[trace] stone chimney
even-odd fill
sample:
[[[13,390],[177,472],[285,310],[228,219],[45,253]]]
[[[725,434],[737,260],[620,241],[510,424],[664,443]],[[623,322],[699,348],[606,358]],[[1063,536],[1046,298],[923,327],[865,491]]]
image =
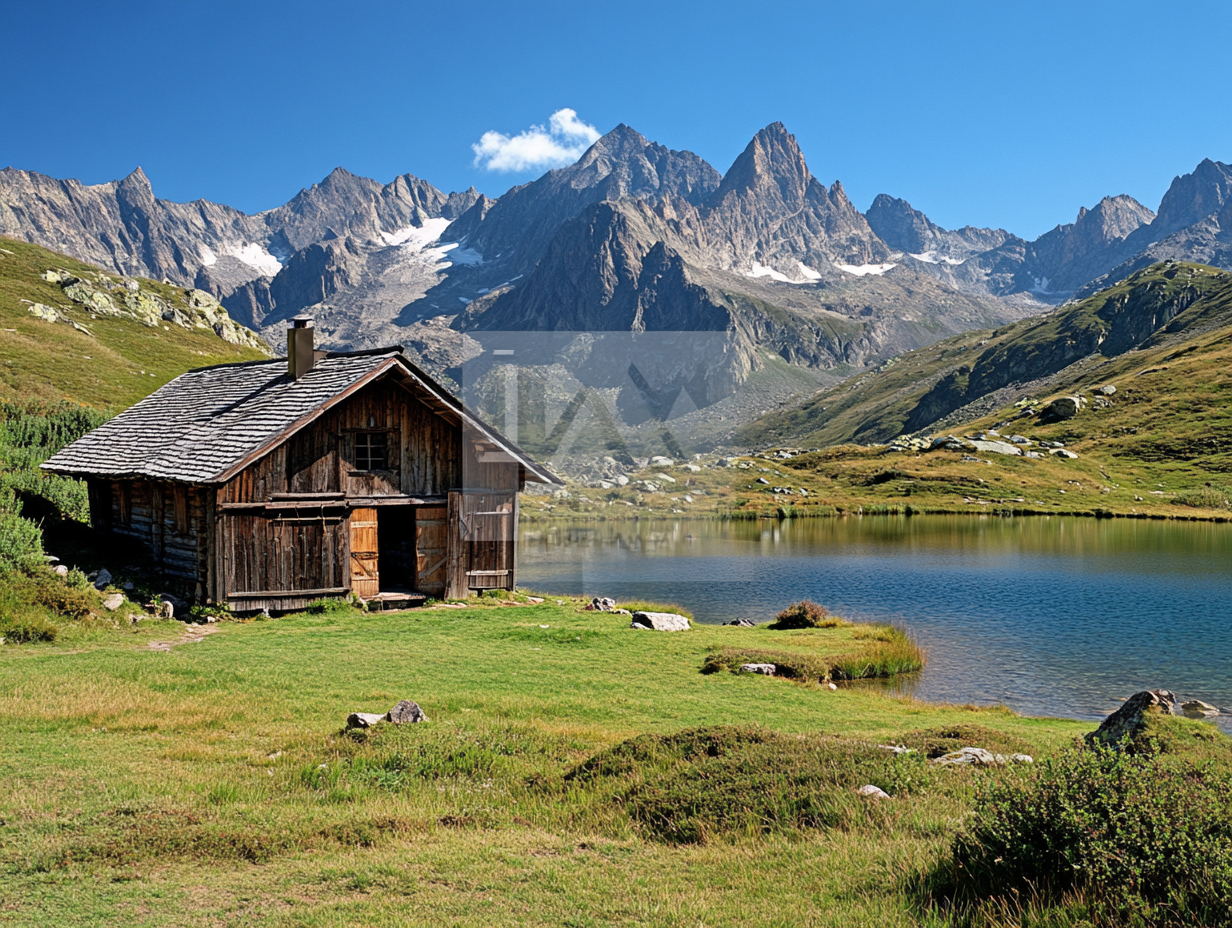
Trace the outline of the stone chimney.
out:
[[[306,314],[301,314],[292,319],[287,334],[287,350],[288,372],[293,379],[298,380],[312,370],[315,360],[313,318]]]

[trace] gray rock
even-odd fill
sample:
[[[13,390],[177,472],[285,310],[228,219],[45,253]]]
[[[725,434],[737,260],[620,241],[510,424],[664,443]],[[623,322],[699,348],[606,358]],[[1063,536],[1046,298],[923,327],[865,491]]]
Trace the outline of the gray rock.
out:
[[[979,747],[965,747],[955,751],[951,752],[935,759],[934,763],[943,766],[963,766],[967,765],[982,766],[998,766],[997,757],[993,753]]]
[[[359,728],[364,729],[372,727],[378,723],[385,720],[386,716],[376,713],[360,713],[356,712],[349,715],[347,719],[346,728],[351,729]]]
[[[1022,454],[1021,448],[1016,445],[1007,442],[992,440],[975,440],[968,443],[976,450],[988,453],[992,453],[1004,455],[1017,456]]]
[[[756,482],[765,485],[769,485],[770,481],[763,477],[759,477]]]
[[[1108,396],[1114,395],[1117,391],[1117,388],[1113,385],[1109,384],[1096,388],[1095,392]]]
[[[119,593],[114,593],[103,599],[103,606],[109,611],[116,611],[124,602],[124,596]]]
[[[1068,419],[1074,417],[1080,411],[1081,401],[1078,396],[1065,396],[1054,399],[1045,409],[1045,413],[1056,419]]]
[[[768,675],[775,675],[777,669],[775,664],[769,663],[749,663],[743,664],[739,667],[739,672],[744,673],[754,673]]]
[[[690,629],[689,620],[685,616],[672,613],[650,612],[638,611],[633,613],[631,627],[662,631],[684,631]]]
[[[93,579],[93,583],[96,589],[101,590],[111,583],[113,578],[110,572],[104,568],[97,572]]]
[[[1220,714],[1219,709],[1210,704],[1200,700],[1195,699],[1184,702],[1180,705],[1180,709],[1186,717],[1197,719],[1215,717]]]
[[[1021,435],[1015,435],[1010,437],[1009,441],[1016,445],[1026,445],[1031,444],[1031,440]]]
[[[891,798],[888,794],[875,785],[867,784],[855,790],[859,795],[879,800],[887,800]]]
[[[1080,456],[1073,452],[1063,448],[1053,448],[1049,453],[1053,456],[1065,459],[1076,459]]]
[[[428,718],[416,702],[408,700],[401,700],[393,707],[389,711],[384,718],[394,724],[406,724],[428,722]]]
[[[747,627],[755,627],[755,623],[753,621],[746,618],[739,618],[723,624],[728,626]]]
[[[1098,744],[1109,747],[1119,747],[1125,740],[1133,738],[1146,725],[1146,716],[1153,714],[1173,715],[1177,704],[1176,695],[1167,690],[1141,691],[1133,695],[1119,708],[1105,719],[1096,730],[1084,736],[1084,742],[1093,745]]]

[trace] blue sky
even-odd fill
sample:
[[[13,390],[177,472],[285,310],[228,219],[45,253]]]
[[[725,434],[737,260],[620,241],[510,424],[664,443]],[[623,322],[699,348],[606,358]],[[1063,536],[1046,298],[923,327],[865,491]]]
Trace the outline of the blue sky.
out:
[[[990,225],[1032,238],[1109,194],[1129,193],[1154,209],[1174,175],[1191,171],[1203,157],[1231,162],[1232,3],[1222,2],[775,2],[345,2],[77,2],[0,0],[5,79],[0,101],[0,164],[94,183],[120,177],[142,164],[160,197],[181,201],[204,197],[252,212],[278,205],[337,166],[384,181],[409,171],[446,190],[475,186],[492,196],[541,174],[544,167],[502,172],[477,164],[473,147],[489,131],[514,138],[566,108],[601,133],[623,122],[669,147],[693,150],[724,172],[758,129],[779,119],[798,137],[813,173],[826,185],[839,178],[860,210],[882,191],[904,197],[942,226]]]

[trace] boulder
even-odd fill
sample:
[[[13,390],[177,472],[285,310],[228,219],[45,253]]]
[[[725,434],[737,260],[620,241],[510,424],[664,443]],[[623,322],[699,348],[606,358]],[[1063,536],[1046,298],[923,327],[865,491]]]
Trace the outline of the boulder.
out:
[[[992,453],[1004,455],[1017,456],[1022,454],[1022,449],[1016,445],[1007,442],[994,440],[974,440],[967,443],[976,450],[988,453]]]
[[[97,572],[93,579],[93,584],[97,590],[101,590],[111,583],[113,578],[110,572],[104,568]]]
[[[1076,459],[1080,456],[1073,452],[1063,448],[1053,448],[1050,452],[1051,456],[1067,459]]]
[[[612,611],[616,608],[616,604],[615,600],[605,597],[596,597],[585,608],[590,611]]]
[[[364,729],[372,727],[379,722],[384,721],[386,717],[378,713],[357,713],[349,714],[345,728],[350,729],[360,728]]]
[[[688,618],[682,615],[671,613],[637,611],[633,613],[631,627],[651,630],[666,631],[682,631],[689,630],[690,626]]]
[[[661,466],[674,466],[674,459],[664,456],[652,456],[649,464]]]
[[[979,747],[965,747],[956,751],[950,752],[935,759],[934,763],[944,766],[962,766],[966,765],[981,766],[998,766],[997,757],[993,753]]]
[[[1172,715],[1178,702],[1174,693],[1163,689],[1136,693],[1119,708],[1105,719],[1096,730],[1084,736],[1084,741],[1091,746],[1097,744],[1109,747],[1118,747],[1127,740],[1131,740],[1145,727],[1146,717],[1152,714],[1161,715]]]
[[[428,722],[428,718],[417,703],[409,700],[401,700],[393,707],[389,711],[383,718],[394,724],[406,724]]]
[[[1219,709],[1210,704],[1200,700],[1195,699],[1184,702],[1180,705],[1180,709],[1186,717],[1195,719],[1217,717],[1220,713]]]
[[[747,627],[755,627],[755,623],[751,620],[746,618],[739,618],[723,624],[728,626]]]
[[[891,798],[888,794],[875,785],[867,784],[855,790],[859,795],[878,800],[887,800]]]
[[[1056,419],[1068,419],[1074,417],[1079,412],[1081,404],[1080,398],[1076,396],[1064,396],[1053,400],[1043,412]]]
[[[103,606],[109,611],[116,611],[124,602],[124,596],[119,593],[114,593],[103,599]]]
[[[1117,388],[1113,385],[1109,384],[1096,388],[1095,392],[1099,393],[1105,396],[1109,396],[1113,395],[1117,392]]]
[[[754,673],[768,675],[775,675],[777,669],[775,664],[769,663],[746,663],[739,666],[739,672],[744,673]]]

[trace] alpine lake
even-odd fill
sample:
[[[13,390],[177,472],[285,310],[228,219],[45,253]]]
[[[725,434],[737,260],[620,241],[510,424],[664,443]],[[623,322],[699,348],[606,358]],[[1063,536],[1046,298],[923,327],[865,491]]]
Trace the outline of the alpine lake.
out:
[[[776,521],[662,520],[524,523],[519,536],[519,585],[537,591],[677,603],[693,612],[698,623],[719,624],[741,617],[764,623],[790,603],[809,598],[844,618],[902,624],[928,650],[926,669],[890,683],[866,683],[931,702],[1002,704],[1021,714],[1099,720],[1116,709],[1124,698],[1143,689],[1164,688],[1220,707],[1219,727],[1232,732],[1232,524],[1064,517],[850,516]]]

